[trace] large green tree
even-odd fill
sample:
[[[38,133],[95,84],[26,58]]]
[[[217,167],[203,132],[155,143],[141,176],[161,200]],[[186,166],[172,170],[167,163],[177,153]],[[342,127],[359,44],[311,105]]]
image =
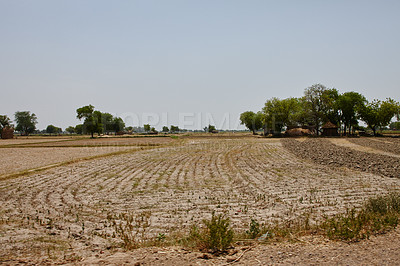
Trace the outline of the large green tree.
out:
[[[75,127],[71,126],[70,126],[65,129],[68,133],[72,134],[75,133]]]
[[[350,134],[353,127],[358,125],[358,119],[360,115],[360,111],[363,107],[365,105],[366,99],[364,96],[359,93],[355,92],[346,92],[338,96],[337,104],[341,120],[344,126],[344,135],[348,133]]]
[[[125,127],[125,124],[122,118],[118,117],[113,117],[112,124],[112,128],[115,133],[123,131]]]
[[[74,131],[76,134],[82,135],[84,133],[83,130],[83,124],[79,124],[75,126]]]
[[[77,118],[81,120],[82,119],[84,119],[83,128],[83,132],[85,132],[90,133],[92,138],[94,137],[94,133],[102,134],[101,133],[103,129],[103,126],[101,122],[101,112],[97,111],[94,110],[94,106],[90,105],[89,105],[76,109],[77,114]]]
[[[170,130],[172,133],[179,132],[180,130],[178,126],[171,125]]]
[[[246,111],[241,114],[240,117],[241,124],[245,125],[250,131],[252,131],[255,136],[257,130],[261,129],[263,125],[263,114],[260,112],[255,113],[251,111]]]
[[[321,84],[315,84],[308,88],[304,90],[304,104],[305,109],[308,113],[307,115],[310,121],[311,121],[317,132],[319,134],[322,124],[329,121],[336,124],[339,122],[338,110],[336,102],[338,98],[338,91],[335,89],[330,89]]]
[[[144,124],[144,126],[143,126],[145,131],[148,132],[152,129],[151,128],[150,124]]]
[[[22,135],[29,135],[29,134],[34,132],[36,128],[37,120],[37,118],[35,114],[30,112],[31,111],[17,111],[15,114],[16,130],[21,132]]]
[[[57,134],[62,132],[62,129],[57,127],[53,125],[48,125],[46,129],[46,133],[49,133],[50,135],[53,134]]]
[[[277,98],[273,98],[266,101],[264,108],[262,109],[264,122],[264,128],[266,132],[268,131],[273,134],[280,134],[283,128],[283,127],[292,125],[296,123],[296,119],[301,107],[299,101],[299,99],[295,98],[289,98],[281,100]]]
[[[114,125],[113,121],[114,117],[109,113],[101,113],[101,122],[103,126],[103,130],[104,130],[106,134],[110,134],[109,133],[114,131]]]
[[[379,128],[385,127],[389,125],[394,116],[398,114],[399,107],[399,103],[395,102],[394,100],[390,98],[384,101],[375,100],[371,102],[367,102],[366,104],[361,106],[360,111],[360,119],[366,123],[373,131],[374,135],[376,135],[376,130]]]

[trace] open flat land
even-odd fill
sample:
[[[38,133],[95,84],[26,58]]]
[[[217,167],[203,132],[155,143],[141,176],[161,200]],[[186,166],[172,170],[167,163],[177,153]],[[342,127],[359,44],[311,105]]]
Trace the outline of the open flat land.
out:
[[[294,220],[307,214],[312,224],[321,221],[323,217],[345,212],[347,208],[360,206],[367,198],[400,190],[400,140],[387,138],[379,139],[272,139],[244,135],[240,137],[219,134],[199,137],[118,138],[91,139],[8,140],[0,144],[3,159],[0,163],[0,263],[11,264],[26,262],[30,263],[133,264],[137,262],[148,264],[160,262],[167,264],[227,264],[227,257],[217,257],[206,260],[201,258],[201,253],[188,251],[179,247],[159,247],[145,248],[123,253],[119,245],[122,241],[115,233],[113,222],[119,222],[122,214],[145,218],[149,224],[139,230],[141,239],[150,239],[162,235],[178,235],[189,230],[191,226],[211,217],[212,212],[226,213],[236,230],[246,230],[252,217],[262,223],[271,224]],[[247,264],[304,263],[337,263],[341,264],[368,263],[387,263],[400,260],[399,230],[390,233],[350,245],[340,242],[330,241],[320,236],[306,236],[295,243],[279,243],[257,246],[243,253],[239,246],[237,255],[244,254],[237,263]]]

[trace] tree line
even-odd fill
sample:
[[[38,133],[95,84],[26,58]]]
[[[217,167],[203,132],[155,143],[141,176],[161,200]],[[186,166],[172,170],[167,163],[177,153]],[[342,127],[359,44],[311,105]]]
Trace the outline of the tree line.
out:
[[[95,133],[100,134],[113,132],[117,133],[125,129],[125,124],[122,118],[113,116],[109,113],[104,113],[100,111],[94,109],[94,106],[88,105],[77,109],[76,111],[78,120],[84,120],[82,125],[77,125],[79,126],[77,131],[82,131],[78,133],[89,133],[93,137]]]
[[[89,105],[76,109],[76,116],[79,120],[83,120],[83,123],[75,126],[70,126],[65,129],[65,131],[71,134],[89,134],[93,137],[95,133],[99,135],[104,134],[124,132],[132,132],[136,129],[131,126],[127,127],[126,128],[123,119],[119,117],[115,117],[109,113],[99,111],[92,105]],[[37,120],[37,116],[29,111],[19,111],[14,113],[16,125],[15,130],[21,133],[21,135],[27,135],[38,132],[36,128]],[[0,115],[0,135],[4,127],[14,127],[10,118],[5,115]],[[45,130],[41,131],[41,133],[54,134],[59,134],[63,132],[62,128],[52,125],[48,125]],[[181,129],[177,126],[171,125],[170,128],[164,125],[162,128],[162,133],[172,133],[185,132],[188,130]],[[141,131],[151,134],[158,134],[157,130],[149,124],[145,124],[142,128],[136,128],[140,133]],[[203,129],[207,132],[215,132],[215,126],[210,125]]]
[[[15,130],[19,131],[23,135],[27,135],[34,132],[36,130],[37,118],[35,114],[30,112],[31,111],[19,111],[14,113],[16,125]],[[13,127],[12,121],[11,120],[8,116],[4,115],[0,115],[0,133],[1,135],[3,129],[7,127]]]
[[[293,97],[284,99],[274,98],[268,99],[261,111],[256,113],[251,111],[243,112],[240,116],[241,123],[255,134],[257,130],[263,129],[265,134],[280,134],[283,128],[306,127],[312,129],[317,135],[321,133],[321,128],[324,123],[330,122],[338,126],[342,131],[343,135],[352,134],[359,128],[359,120],[363,121],[372,131],[375,136],[378,129],[388,126],[395,116],[400,120],[400,104],[393,99],[389,98],[383,101],[377,100],[369,101],[361,94],[353,91],[340,94],[336,88],[328,88],[321,84],[315,84],[305,89],[303,96],[298,98]]]

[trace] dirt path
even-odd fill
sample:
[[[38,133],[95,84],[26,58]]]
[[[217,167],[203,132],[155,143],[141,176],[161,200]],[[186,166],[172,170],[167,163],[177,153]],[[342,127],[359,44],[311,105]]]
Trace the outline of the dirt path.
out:
[[[350,141],[344,138],[332,138],[328,140],[334,144],[340,146],[363,152],[366,152],[376,154],[384,155],[393,157],[400,158],[400,155],[390,152],[364,145],[365,146],[357,144],[356,140],[354,140]],[[369,144],[370,144],[377,141],[370,139],[372,140],[368,140]],[[363,140],[367,141],[366,139]]]

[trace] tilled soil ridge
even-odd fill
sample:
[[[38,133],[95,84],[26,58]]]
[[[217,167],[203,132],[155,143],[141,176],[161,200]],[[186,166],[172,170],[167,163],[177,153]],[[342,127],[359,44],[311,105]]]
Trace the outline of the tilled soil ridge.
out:
[[[400,158],[393,157],[385,155],[368,153],[354,150],[338,146],[333,144],[327,139],[307,139],[306,141],[300,142],[294,139],[282,139],[281,141],[283,146],[297,156],[303,159],[309,159],[315,162],[323,165],[327,165],[335,167],[346,167],[352,169],[368,172],[384,176],[400,178]]]
[[[389,152],[400,155],[400,139],[388,138],[349,138],[349,141],[358,145],[360,145],[373,148],[387,152]]]

